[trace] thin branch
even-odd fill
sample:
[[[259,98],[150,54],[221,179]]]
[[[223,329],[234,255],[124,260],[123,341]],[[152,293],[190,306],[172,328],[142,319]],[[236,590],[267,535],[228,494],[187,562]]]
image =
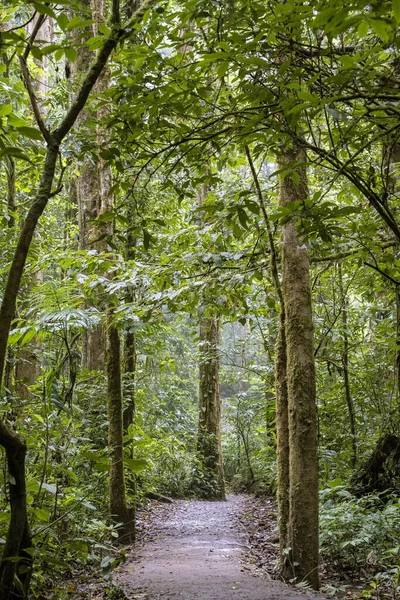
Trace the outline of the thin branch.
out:
[[[357,248],[352,250],[342,252],[334,255],[330,255],[323,257],[312,257],[310,260],[311,263],[334,262],[357,254],[365,248]],[[393,241],[394,242],[388,242],[381,245],[379,249],[384,249],[397,246],[399,244]]]
[[[246,144],[245,149],[246,155],[252,175],[264,221],[268,236],[271,254],[271,262],[270,260],[271,271],[282,310],[284,306],[284,301],[279,276],[277,264],[278,262],[276,248],[264,200],[260,184],[257,173],[255,169],[249,147]]]
[[[119,0],[113,0],[112,3],[112,11],[111,18],[110,20],[113,25],[119,25],[120,23],[120,4]]]
[[[377,266],[371,264],[367,262],[364,262],[363,264],[373,269],[379,273],[387,279],[393,283],[397,286],[399,286],[400,285],[400,281],[396,280],[390,276],[390,275],[383,271]]]
[[[40,29],[46,18],[46,15],[40,14],[38,17],[31,35],[29,39],[24,52],[22,56],[25,61],[27,60],[33,44]],[[36,12],[35,12],[33,17],[33,19],[36,14]]]
[[[39,106],[33,86],[31,76],[27,64],[25,56],[26,52],[20,57],[20,61],[21,69],[26,88],[27,89],[34,115],[39,128],[45,140],[49,143],[51,138],[51,134],[46,126]]]

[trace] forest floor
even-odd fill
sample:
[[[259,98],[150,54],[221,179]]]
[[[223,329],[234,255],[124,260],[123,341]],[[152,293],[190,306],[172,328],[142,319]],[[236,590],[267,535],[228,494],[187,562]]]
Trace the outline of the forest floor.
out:
[[[176,600],[296,600],[321,600],[327,596],[307,590],[299,591],[272,579],[266,570],[261,570],[254,565],[246,527],[246,497],[232,495],[227,502],[185,501],[180,500],[168,505],[161,505],[141,517],[142,528],[145,532],[128,557],[127,561],[115,573],[114,581],[125,592],[126,598],[149,600],[167,599]]]

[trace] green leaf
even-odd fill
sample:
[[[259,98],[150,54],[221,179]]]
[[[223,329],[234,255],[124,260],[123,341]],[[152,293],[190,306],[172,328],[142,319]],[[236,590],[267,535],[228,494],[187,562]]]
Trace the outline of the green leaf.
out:
[[[0,116],[4,116],[8,115],[12,113],[13,108],[11,104],[2,104],[4,105],[0,105]]]
[[[94,36],[88,40],[87,45],[88,45],[90,50],[94,51],[102,47],[104,43],[104,36]]]
[[[32,1],[31,3],[36,11],[41,14],[44,14],[56,19],[56,15],[52,9],[46,4],[36,1]]]
[[[111,30],[106,24],[102,23],[103,24],[100,24],[98,28],[99,32],[107,36],[109,36],[111,32]]]
[[[14,114],[10,114],[8,117],[8,124],[14,127],[21,127],[28,126],[28,125],[27,121],[20,117]]]
[[[68,31],[77,28],[87,27],[93,24],[93,20],[89,20],[82,17],[76,16],[78,17],[74,17],[65,25],[65,29]]]
[[[71,62],[75,62],[77,57],[77,51],[73,46],[69,46],[64,49],[64,53],[66,58]]]
[[[31,49],[31,53],[34,58],[38,60],[41,60],[43,55],[41,48],[40,48],[37,46],[32,46]]]
[[[153,238],[149,232],[145,229],[143,229],[143,243],[145,250],[148,250],[153,240]]]
[[[372,19],[371,22],[371,26],[374,31],[377,35],[379,37],[384,41],[387,41],[389,38],[388,26],[386,22],[382,20],[378,19]]]
[[[248,218],[247,214],[244,209],[239,206],[237,206],[236,209],[240,223],[246,230],[248,226],[247,224]]]
[[[395,18],[396,21],[399,25],[400,23],[400,0],[392,0],[392,5]]]
[[[31,162],[30,158],[19,148],[17,147],[6,146],[0,150],[0,159],[3,157],[7,156],[11,156],[18,159],[24,160],[28,162]]]
[[[26,488],[28,492],[33,492],[35,493],[39,491],[39,482],[35,479],[28,479],[26,484]]]
[[[331,488],[335,488],[343,485],[343,483],[342,479],[338,478],[332,481],[328,482],[328,486]]]
[[[62,31],[65,31],[68,24],[68,17],[66,13],[65,12],[61,12],[61,13],[57,18],[57,22]]]
[[[369,29],[369,22],[366,20],[362,20],[364,21],[361,21],[357,29],[357,33],[360,38],[364,38],[368,33]]]
[[[33,512],[34,512],[34,514],[39,520],[44,521],[48,521],[50,516],[48,511],[44,509],[40,508],[35,508]]]
[[[138,473],[144,470],[149,466],[149,462],[145,459],[135,459],[124,457],[124,464],[131,470],[135,473]]]
[[[37,129],[33,127],[23,126],[22,126],[18,128],[18,133],[22,134],[25,137],[36,140],[42,140],[43,138],[41,132]]]

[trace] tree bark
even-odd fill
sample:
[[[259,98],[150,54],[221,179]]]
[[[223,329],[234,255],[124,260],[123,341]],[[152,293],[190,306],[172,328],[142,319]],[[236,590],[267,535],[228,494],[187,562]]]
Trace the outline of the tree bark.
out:
[[[126,400],[123,415],[125,433],[127,433],[130,425],[133,424],[136,407],[136,374],[137,360],[136,337],[134,330],[134,320],[128,324],[128,329],[125,340],[125,363],[124,367],[125,383],[124,397]],[[136,222],[136,207],[131,205],[128,210],[128,230],[126,234],[126,245],[125,252],[126,260],[131,261],[135,260],[136,254],[137,240],[133,232]],[[133,303],[135,299],[133,291],[128,291],[126,298],[127,303]]]
[[[349,371],[349,350],[348,327],[348,301],[346,297],[343,285],[343,276],[341,263],[339,263],[338,268],[339,287],[341,307],[341,315],[343,334],[343,347],[342,358],[343,374],[345,397],[349,415],[349,419],[352,442],[352,467],[355,468],[357,461],[357,438],[355,416],[354,406],[351,393]]]
[[[249,147],[245,146],[245,151],[255,187],[268,238],[270,253],[270,266],[271,274],[280,305],[280,313],[278,333],[275,350],[275,391],[277,447],[277,489],[279,534],[281,558],[285,558],[285,551],[289,545],[289,492],[290,488],[289,471],[289,432],[288,409],[287,368],[287,358],[285,316],[285,303],[279,276],[277,251],[265,202],[258,176],[253,161]]]
[[[289,415],[289,478],[290,482],[289,499],[289,541],[290,553],[283,569],[285,579],[308,583],[315,589],[319,589],[318,558],[319,545],[318,536],[318,487],[316,398],[312,309],[309,269],[309,256],[307,244],[300,237],[296,227],[296,223],[293,219],[283,226],[283,292],[285,308],[285,321],[287,356],[287,384]],[[307,178],[305,165],[306,155],[296,146],[291,149],[285,150],[280,160],[280,168],[289,169],[289,173],[283,176],[280,183],[280,205],[284,207],[296,200],[304,200],[308,197]]]
[[[382,153],[382,161],[384,177],[384,185],[387,196],[390,200],[399,190],[399,174],[393,171],[400,166],[400,143],[397,139],[387,141],[383,144]],[[396,284],[395,295],[396,323],[395,341],[396,363],[396,373],[398,398],[400,398],[400,286]],[[397,259],[399,256],[399,245],[393,250]],[[397,75],[400,69],[396,66],[395,70]]]
[[[199,490],[203,496],[209,499],[226,500],[221,439],[221,402],[219,382],[219,355],[218,351],[219,335],[219,316],[215,313],[200,319],[199,334],[199,350],[200,354],[199,377],[199,414],[197,450],[205,468],[204,479],[206,485],[204,489]],[[198,193],[198,202],[201,207],[207,193],[207,188],[204,183]],[[207,310],[207,298],[205,293],[203,300]]]
[[[197,450],[204,463],[206,472],[205,476],[209,479],[207,489],[204,494],[206,498],[225,500],[225,489],[222,454],[220,420],[221,422],[221,402],[219,386],[219,357],[218,353],[219,333],[219,318],[215,316],[202,319],[200,323],[200,355],[199,380],[199,418]]]
[[[120,524],[118,531],[120,543],[128,543],[134,540],[134,514],[128,508],[126,504],[125,482],[123,456],[123,431],[122,408],[122,397],[120,351],[120,340],[118,330],[112,323],[112,315],[110,310],[108,318],[107,379],[108,401],[108,418],[109,422],[108,441],[111,464],[109,480],[110,491],[109,495],[110,513],[112,521],[116,524]]]
[[[23,438],[8,428],[4,423],[0,423],[0,440],[6,451],[9,477],[10,502],[11,506],[11,517],[6,542],[4,547],[0,569],[0,598],[4,599],[21,597],[21,590],[14,590],[14,578],[16,573],[24,589],[23,598],[27,597],[27,591],[29,586],[31,557],[25,552],[32,544],[31,535],[27,516],[25,470],[26,444]],[[18,573],[21,566],[28,567],[25,573]],[[20,557],[17,563],[15,557]]]
[[[109,168],[105,169],[100,158],[96,161],[90,152],[86,152],[81,161],[80,172],[76,182],[76,192],[78,212],[79,240],[79,248],[83,250],[94,250],[101,252],[106,249],[105,239],[99,240],[102,232],[93,222],[104,212],[110,203],[109,186],[103,185],[103,180],[108,178]],[[83,364],[90,370],[104,370],[105,364],[105,349],[106,341],[103,325],[99,324],[93,329],[86,332],[83,342]],[[103,14],[104,9],[102,0],[86,0],[82,5],[82,17],[93,19],[92,31],[93,35],[98,35],[98,26],[105,21]],[[73,73],[76,86],[90,63],[92,54],[84,41],[80,39],[79,49]],[[81,135],[90,140],[92,131],[88,125],[91,120],[101,120],[101,115],[87,109],[81,111],[77,123]],[[107,88],[109,77],[105,68],[96,82],[95,90],[100,93]],[[97,126],[97,134],[94,142],[94,151],[98,152],[102,136]],[[106,170],[107,174],[102,172]]]
[[[31,92],[32,86],[26,62],[27,51],[20,58],[21,68],[39,126],[47,143],[47,148],[43,170],[37,194],[33,201],[23,224],[16,246],[11,266],[9,271],[0,309],[0,389],[3,379],[8,337],[15,312],[17,298],[23,272],[31,242],[39,219],[43,212],[51,195],[60,145],[75,123],[79,114],[84,107],[91,91],[115,47],[128,35],[133,25],[141,19],[148,8],[153,4],[155,0],[145,0],[124,27],[116,27],[107,38],[87,74],[74,101],[57,129],[52,132],[48,131],[43,121],[34,96]],[[0,422],[0,444],[4,447],[10,469],[16,467],[13,475],[16,483],[14,492],[10,495],[11,519],[0,569],[0,596],[2,600],[10,600],[16,566],[14,561],[7,560],[8,556],[20,556],[25,545],[25,541],[29,537],[26,533],[26,509],[25,476],[24,470],[20,467],[26,448],[24,440],[15,434],[4,422]]]
[[[289,412],[287,378],[287,354],[286,341],[285,310],[283,306],[280,314],[279,327],[275,351],[275,377],[276,411],[277,447],[277,496],[279,513],[278,518],[281,557],[284,558],[286,549],[290,546],[289,537],[290,503],[289,504],[290,489],[289,466]]]

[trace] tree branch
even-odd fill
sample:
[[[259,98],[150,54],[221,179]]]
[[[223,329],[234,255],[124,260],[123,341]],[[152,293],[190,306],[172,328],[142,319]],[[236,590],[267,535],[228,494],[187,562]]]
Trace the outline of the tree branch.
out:
[[[29,71],[24,52],[24,55],[20,56],[20,61],[21,69],[26,88],[27,89],[31,104],[37,124],[46,142],[49,143],[51,135],[45,124],[35,93],[32,83],[31,77]]]
[[[129,36],[134,25],[139,22],[150,7],[159,0],[145,0],[138,9],[137,9],[129,20],[123,27],[115,26],[105,41],[99,52],[96,60],[89,70],[74,102],[58,128],[53,132],[52,136],[55,142],[59,144],[72,128],[78,116],[85,105],[89,95],[102,71],[111,53],[118,44]]]
[[[379,273],[387,279],[393,283],[397,286],[399,286],[400,285],[400,281],[396,280],[390,276],[390,275],[383,271],[378,267],[371,264],[367,262],[364,262],[363,264],[373,269]]]

